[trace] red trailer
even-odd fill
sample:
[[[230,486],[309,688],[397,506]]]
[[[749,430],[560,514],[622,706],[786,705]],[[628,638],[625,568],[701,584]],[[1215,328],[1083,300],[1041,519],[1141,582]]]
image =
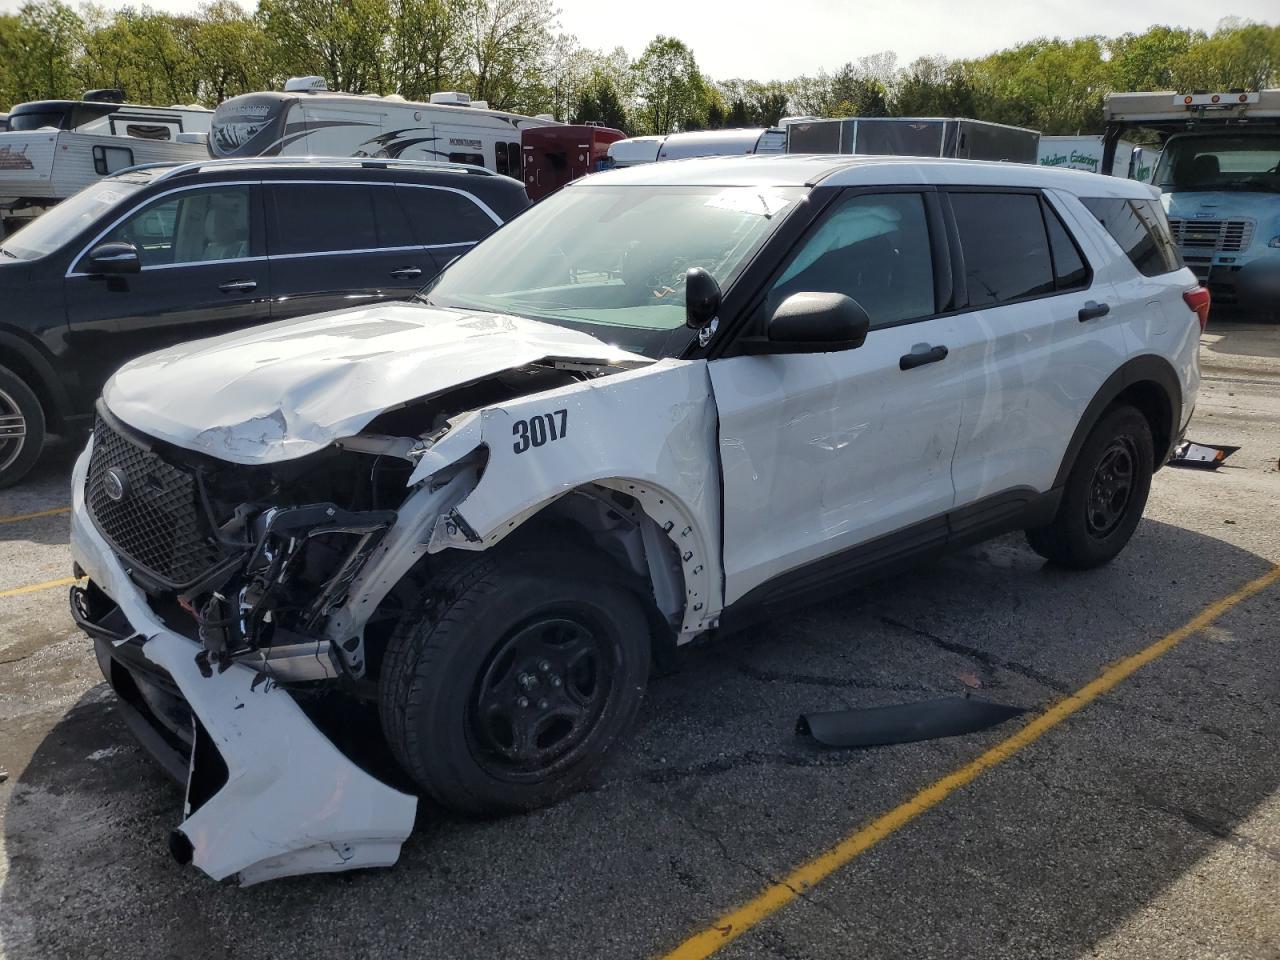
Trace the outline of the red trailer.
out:
[[[527,195],[535,202],[554,192],[572,180],[603,168],[609,144],[626,138],[626,134],[617,129],[592,125],[556,125],[552,126],[526,128],[522,132],[523,174]]]

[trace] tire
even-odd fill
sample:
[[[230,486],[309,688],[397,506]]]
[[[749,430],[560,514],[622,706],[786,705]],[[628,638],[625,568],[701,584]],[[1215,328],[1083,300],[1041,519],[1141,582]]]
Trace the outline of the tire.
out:
[[[388,644],[379,681],[379,708],[384,734],[397,761],[425,793],[441,805],[462,814],[480,816],[532,810],[552,803],[579,789],[632,726],[643,697],[651,655],[648,623],[638,598],[611,576],[607,565],[592,564],[579,555],[544,547],[498,548],[456,563],[426,588],[424,604],[403,618]]]
[[[1084,569],[1103,565],[1115,557],[1129,541],[1139,523],[1148,498],[1154,462],[1154,446],[1149,423],[1134,406],[1117,405],[1107,410],[1087,437],[1070,472],[1057,513],[1049,525],[1025,531],[1029,544],[1042,557],[1065,566]]]
[[[7,368],[0,366],[0,489],[16,483],[29,472],[40,456],[46,433],[45,415],[37,396],[21,378]]]

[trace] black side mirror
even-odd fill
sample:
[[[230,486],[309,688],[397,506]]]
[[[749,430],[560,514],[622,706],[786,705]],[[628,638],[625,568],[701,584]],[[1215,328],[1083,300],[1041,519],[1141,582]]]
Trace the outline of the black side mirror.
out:
[[[843,294],[802,292],[791,295],[779,305],[767,322],[766,338],[755,338],[748,344],[750,353],[811,353],[840,351],[860,347],[864,342],[869,329],[870,319],[864,308],[855,300]]]
[[[722,294],[717,281],[703,268],[695,267],[689,269],[686,274],[685,296],[686,312],[686,326],[695,330],[702,330],[715,318],[720,307]]]
[[[107,242],[94,247],[87,256],[87,266],[90,273],[115,275],[140,273],[142,265],[137,248],[132,243],[122,242]]]

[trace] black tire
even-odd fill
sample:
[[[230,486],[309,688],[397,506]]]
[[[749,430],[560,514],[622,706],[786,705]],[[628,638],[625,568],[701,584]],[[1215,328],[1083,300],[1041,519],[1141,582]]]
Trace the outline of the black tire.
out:
[[[24,477],[36,463],[43,447],[46,433],[45,415],[37,396],[19,376],[7,368],[0,366],[0,488],[11,486]]]
[[[1069,474],[1056,516],[1048,525],[1026,531],[1027,540],[1036,552],[1052,562],[1081,569],[1102,565],[1116,556],[1125,547],[1140,521],[1149,494],[1154,462],[1154,446],[1149,424],[1143,415],[1130,405],[1116,405],[1105,412],[1086,439]]]
[[[564,551],[539,546],[500,547],[455,563],[425,590],[423,606],[403,618],[388,645],[379,680],[379,707],[384,734],[396,759],[425,793],[445,807],[467,815],[489,815],[529,810],[548,805],[579,789],[635,721],[647,680],[651,653],[647,619],[637,597],[615,580],[608,568]]]

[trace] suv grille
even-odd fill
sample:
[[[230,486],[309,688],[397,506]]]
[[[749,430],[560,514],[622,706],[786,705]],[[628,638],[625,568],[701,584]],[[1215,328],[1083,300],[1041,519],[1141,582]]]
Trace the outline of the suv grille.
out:
[[[1169,223],[1175,242],[1184,252],[1205,251],[1238,252],[1247,248],[1252,238],[1254,224],[1252,220],[1236,219],[1225,220],[1211,219],[1198,219],[1194,220],[1170,219]]]
[[[165,462],[160,456],[131,442],[98,417],[94,430],[94,443],[86,485],[86,500],[94,522],[120,553],[146,573],[174,588],[192,583],[221,558],[218,548],[204,535],[205,521],[199,505],[194,475]]]

